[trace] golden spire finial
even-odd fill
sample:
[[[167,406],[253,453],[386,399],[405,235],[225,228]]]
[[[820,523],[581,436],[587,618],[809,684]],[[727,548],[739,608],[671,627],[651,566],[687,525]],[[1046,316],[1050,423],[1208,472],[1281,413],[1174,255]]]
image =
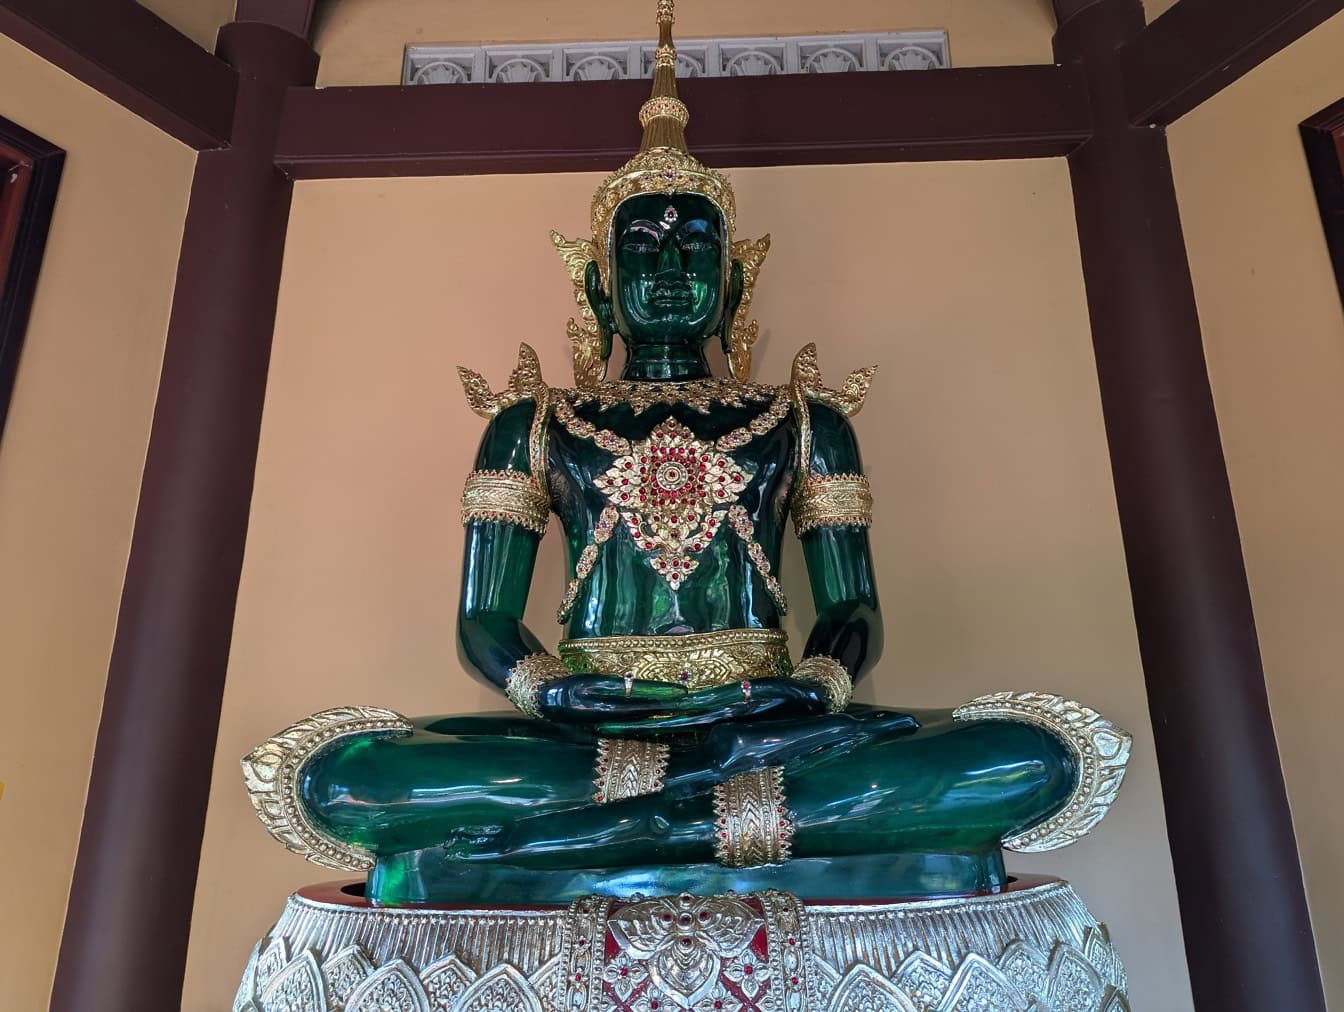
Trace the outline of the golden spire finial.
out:
[[[677,96],[676,73],[677,54],[672,34],[674,19],[674,0],[658,0],[657,21],[659,28],[659,41],[655,53],[655,66],[651,96],[640,109],[639,120],[644,130],[640,151],[662,148],[688,152],[684,129],[689,121],[689,111]]]

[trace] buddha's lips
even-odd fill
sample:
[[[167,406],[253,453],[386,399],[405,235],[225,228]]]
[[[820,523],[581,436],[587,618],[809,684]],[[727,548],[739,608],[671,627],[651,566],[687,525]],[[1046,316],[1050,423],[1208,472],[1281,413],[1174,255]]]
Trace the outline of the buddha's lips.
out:
[[[670,285],[659,284],[654,287],[650,296],[650,302],[657,306],[664,306],[678,308],[689,305],[692,300],[692,295],[689,285],[682,284]]]

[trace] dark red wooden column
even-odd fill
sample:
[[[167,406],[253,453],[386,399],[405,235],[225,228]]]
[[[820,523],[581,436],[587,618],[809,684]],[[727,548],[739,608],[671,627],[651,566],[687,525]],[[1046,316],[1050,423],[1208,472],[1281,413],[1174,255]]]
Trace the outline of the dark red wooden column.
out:
[[[306,39],[266,23],[235,23],[222,29],[218,51],[240,77],[230,148],[203,152],[198,159],[186,221],[163,365],[51,1008],[63,1012],[179,1009],[193,901],[254,472],[291,186],[272,161],[285,88],[314,81],[317,59]]]
[[[1090,86],[1096,134],[1069,158],[1100,388],[1154,733],[1193,991],[1199,1012],[1324,1012],[1324,1000],[1291,819],[1270,714],[1241,547],[1210,385],[1164,132],[1159,127],[1131,127],[1120,66],[1125,45],[1144,28],[1141,0],[1059,1],[1058,58],[1084,67]]]

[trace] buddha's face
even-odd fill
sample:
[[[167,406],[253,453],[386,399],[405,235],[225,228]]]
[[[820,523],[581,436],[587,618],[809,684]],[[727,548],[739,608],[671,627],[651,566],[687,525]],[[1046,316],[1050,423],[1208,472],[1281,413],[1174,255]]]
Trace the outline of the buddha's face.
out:
[[[712,201],[697,194],[639,195],[623,202],[615,213],[611,243],[611,307],[616,329],[630,344],[684,345],[701,343],[719,328],[724,316],[728,263],[723,215]]]

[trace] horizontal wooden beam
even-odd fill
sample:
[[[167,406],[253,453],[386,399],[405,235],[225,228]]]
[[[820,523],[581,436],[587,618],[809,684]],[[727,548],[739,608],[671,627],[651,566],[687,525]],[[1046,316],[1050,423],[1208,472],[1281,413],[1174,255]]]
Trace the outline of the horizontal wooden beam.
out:
[[[1091,116],[1085,83],[1076,67],[1030,66],[923,71],[689,79],[678,85],[693,114],[688,133],[693,151],[708,164],[723,166],[1041,157],[1066,155],[1091,135]],[[294,178],[369,177],[597,170],[617,168],[639,147],[638,108],[649,92],[647,81],[626,80],[598,82],[294,88],[288,94],[277,144],[277,164]]]
[[[1344,8],[1344,0],[1181,0],[1122,48],[1121,63],[1130,122],[1137,126],[1170,124]]]
[[[222,147],[229,142],[238,78],[234,70],[145,8],[129,0],[0,0],[0,32],[197,150]]]

